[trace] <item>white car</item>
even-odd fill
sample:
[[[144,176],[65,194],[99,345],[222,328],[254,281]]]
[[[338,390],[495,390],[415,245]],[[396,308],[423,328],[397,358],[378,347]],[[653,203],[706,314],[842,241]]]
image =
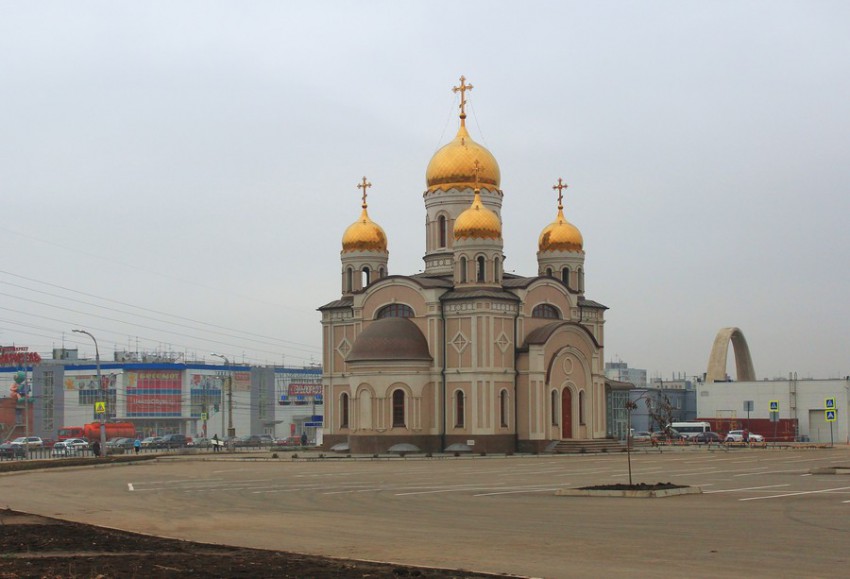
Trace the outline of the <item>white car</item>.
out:
[[[744,430],[731,430],[727,435],[724,442],[744,442]],[[748,442],[755,442],[759,443],[764,442],[764,437],[758,434],[750,432],[748,436],[749,439]]]
[[[55,457],[62,456],[72,456],[81,454],[84,450],[88,448],[88,444],[85,440],[79,439],[66,439],[68,440],[59,441],[55,443],[51,452],[51,455]]]
[[[36,436],[30,436],[28,437],[19,437],[10,442],[14,445],[25,446],[29,448],[39,448],[43,447],[43,442],[41,438]]]

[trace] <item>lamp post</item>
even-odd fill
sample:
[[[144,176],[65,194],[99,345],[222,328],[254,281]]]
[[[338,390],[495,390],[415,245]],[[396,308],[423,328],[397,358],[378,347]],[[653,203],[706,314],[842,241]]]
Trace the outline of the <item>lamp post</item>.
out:
[[[228,420],[227,437],[235,437],[235,429],[233,425],[232,387],[232,371],[230,368],[230,363],[228,358],[222,354],[212,353],[209,355],[223,359],[225,364],[228,368],[227,385],[227,408]]]
[[[105,457],[106,449],[106,434],[105,423],[107,414],[106,409],[107,396],[104,392],[101,376],[100,362],[98,345],[96,339],[92,334],[85,330],[77,329],[73,329],[73,333],[79,333],[87,335],[93,340],[96,351],[96,376],[100,398],[103,403],[103,411],[100,418],[100,455]]]

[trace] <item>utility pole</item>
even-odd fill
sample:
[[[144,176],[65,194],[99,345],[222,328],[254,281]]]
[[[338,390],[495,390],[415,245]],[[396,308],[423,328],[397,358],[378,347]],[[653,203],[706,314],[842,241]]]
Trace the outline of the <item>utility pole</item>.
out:
[[[209,355],[223,359],[226,367],[227,367],[227,406],[228,422],[227,437],[235,437],[235,429],[233,425],[232,384],[232,370],[230,367],[230,362],[228,358],[222,354],[212,353]]]
[[[101,456],[106,456],[106,430],[105,425],[107,413],[106,409],[107,399],[107,392],[104,390],[101,375],[99,352],[97,341],[93,335],[87,331],[79,329],[74,329],[73,332],[87,335],[93,340],[96,351],[96,376],[100,400],[103,404],[103,411],[100,415],[100,450]]]

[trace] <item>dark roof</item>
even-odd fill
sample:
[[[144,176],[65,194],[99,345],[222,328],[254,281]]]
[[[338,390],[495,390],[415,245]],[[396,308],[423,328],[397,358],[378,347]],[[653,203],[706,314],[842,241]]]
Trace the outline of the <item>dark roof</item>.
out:
[[[513,293],[500,289],[478,288],[480,289],[466,289],[449,291],[443,294],[440,298],[441,301],[451,301],[482,298],[489,299],[502,299],[517,302],[521,299]]]
[[[635,388],[634,384],[630,382],[620,381],[607,378],[605,380],[605,385],[615,390],[630,390]]]
[[[578,305],[579,307],[584,308],[602,309],[606,310],[610,308],[598,302],[580,297],[579,296]]]
[[[525,288],[538,278],[532,277],[526,277],[514,276],[509,278],[506,273],[502,281],[503,287],[508,288]]]
[[[326,304],[318,308],[318,311],[343,308],[350,308],[353,303],[353,299],[350,295],[337,300],[333,301]]]
[[[527,335],[522,350],[527,350],[529,346],[545,344],[558,328],[565,326],[574,326],[583,330],[597,347],[601,346],[591,332],[584,326],[576,322],[562,320],[553,322],[534,330]]]
[[[426,338],[415,324],[407,318],[389,317],[370,322],[357,337],[351,350],[347,357],[345,362],[374,361],[389,361],[393,360],[404,361],[432,361]]]

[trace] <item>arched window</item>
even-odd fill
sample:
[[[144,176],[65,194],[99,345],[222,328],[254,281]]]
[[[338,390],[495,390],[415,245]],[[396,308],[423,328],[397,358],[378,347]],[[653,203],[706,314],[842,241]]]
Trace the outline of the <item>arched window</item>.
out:
[[[569,279],[570,271],[569,267],[564,267],[562,270],[562,280],[567,286],[569,289]]]
[[[439,237],[438,241],[440,249],[446,247],[447,243],[447,221],[445,216],[441,215],[438,219]]]
[[[345,288],[347,292],[353,291],[353,268],[350,267],[346,269],[346,275]]]
[[[585,391],[581,390],[579,393],[579,423],[584,426],[585,423]]]
[[[392,317],[399,317],[408,318],[415,317],[414,311],[406,304],[393,303],[383,307],[377,313],[375,319],[380,319]]]
[[[380,269],[379,267],[379,279],[384,279],[382,278],[386,277],[385,270],[382,266]]]
[[[499,282],[501,278],[500,265],[500,260],[499,258],[495,258],[494,263],[494,270],[495,282]]]
[[[346,393],[342,393],[340,400],[340,428],[349,428],[349,395]]]
[[[460,283],[467,283],[467,257],[461,257],[460,262]]]
[[[500,423],[502,427],[508,427],[508,394],[507,390],[502,390],[500,394]]]
[[[485,282],[485,259],[482,255],[477,258],[477,282]]]
[[[559,397],[557,391],[553,390],[551,393],[551,420],[553,426],[558,425],[558,418],[559,414],[558,407],[558,401]]]
[[[393,392],[392,399],[393,408],[392,406],[393,427],[405,427],[405,394],[403,390],[398,389]]]
[[[577,269],[578,283],[578,288],[579,292],[584,292],[584,273],[582,268]]]
[[[533,308],[532,313],[533,318],[560,319],[562,318],[558,309],[550,304],[539,304]]]
[[[553,271],[551,268],[547,268],[546,271],[546,276],[548,277],[552,277],[553,275]]]
[[[362,270],[362,277],[361,281],[362,283],[361,287],[366,287],[370,284],[371,278],[371,272],[370,267],[364,266]]]
[[[456,417],[455,426],[458,428],[463,428],[465,415],[464,408],[464,396],[463,392],[459,390],[455,395],[455,411]]]

